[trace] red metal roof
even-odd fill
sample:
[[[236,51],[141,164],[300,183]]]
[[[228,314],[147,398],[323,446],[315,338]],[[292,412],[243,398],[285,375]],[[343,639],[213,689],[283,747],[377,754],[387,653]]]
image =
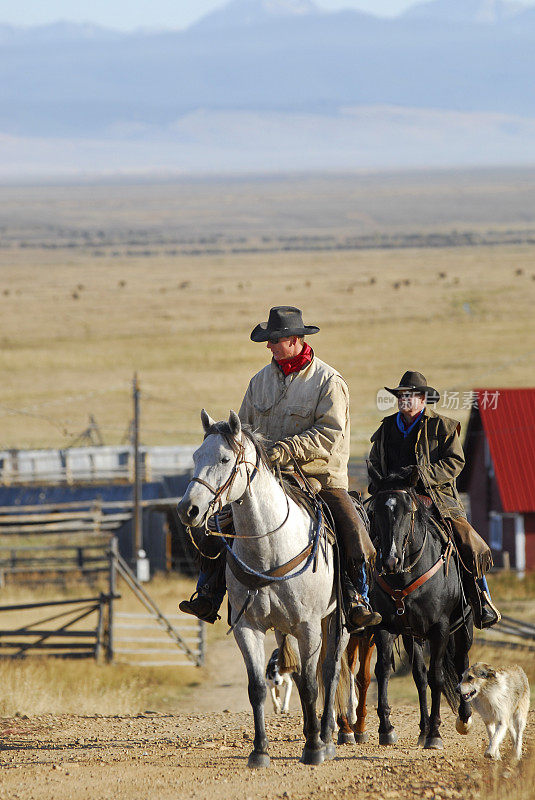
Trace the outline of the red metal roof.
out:
[[[489,446],[504,512],[535,512],[535,388],[523,389],[488,389],[476,389],[478,400],[478,407],[484,430]]]

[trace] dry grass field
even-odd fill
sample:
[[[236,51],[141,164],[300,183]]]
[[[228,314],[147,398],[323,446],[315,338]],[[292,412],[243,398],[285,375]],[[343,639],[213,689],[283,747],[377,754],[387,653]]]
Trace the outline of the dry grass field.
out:
[[[535,346],[535,170],[489,171],[191,181],[0,187],[0,362],[2,376],[0,448],[66,446],[87,427],[89,413],[94,415],[107,444],[124,440],[131,416],[131,379],[137,370],[142,388],[142,441],[148,444],[196,443],[200,438],[199,409],[204,406],[218,419],[238,408],[250,376],[267,362],[267,349],[249,341],[249,332],[275,303],[300,305],[306,321],[322,327],[311,341],[318,355],[338,368],[349,382],[352,399],[352,453],[361,457],[382,415],[376,404],[377,390],[398,380],[405,368],[418,369],[441,391],[467,392],[479,387],[533,386]],[[401,786],[407,797],[503,798],[505,774],[483,766],[479,739],[448,742],[448,753],[431,758],[408,748],[341,758],[330,770],[313,774],[307,789],[298,767],[290,768],[301,724],[297,714],[274,738],[280,751],[271,784],[244,775],[242,752],[250,746],[243,731],[250,730],[243,667],[235,647],[226,662],[218,654],[232,647],[223,621],[209,630],[209,650],[219,662],[199,670],[32,660],[0,663],[0,714],[3,718],[5,782],[0,797],[111,797],[134,797],[201,796],[278,797],[287,785],[292,797],[398,797]],[[493,578],[493,597],[512,615],[533,618],[533,579]],[[192,582],[160,575],[149,588],[163,612],[175,613],[177,601],[191,592]],[[392,698],[411,735],[417,713],[411,677],[392,679]],[[533,797],[533,760],[528,757],[507,784],[507,791],[522,800]],[[521,661],[535,683],[533,657],[477,645],[471,656],[492,662]],[[223,706],[211,715],[196,707],[237,697],[245,705],[233,715]],[[2,603],[28,598],[28,589],[3,589]],[[140,610],[137,603],[122,586],[121,610]],[[55,587],[29,591],[32,598],[58,595]],[[444,411],[466,422],[468,407]],[[359,787],[347,777],[358,765]],[[219,672],[224,663],[232,673],[230,681]]]
[[[123,440],[131,415],[130,388],[133,371],[138,371],[143,394],[142,439],[151,444],[194,443],[199,440],[199,409],[204,406],[218,419],[238,407],[250,376],[268,361],[266,349],[249,341],[250,330],[274,304],[294,303],[304,310],[305,320],[318,324],[322,332],[311,340],[319,356],[336,366],[348,380],[352,396],[352,451],[360,457],[380,418],[375,399],[378,388],[396,381],[406,368],[419,369],[442,391],[532,384],[535,331],[532,308],[535,295],[535,171],[507,172],[208,181],[159,184],[11,187],[0,188],[0,282],[2,398],[0,448],[65,446],[86,427],[89,413],[94,414],[108,444]],[[468,410],[450,411],[464,421]]]
[[[104,654],[99,663],[90,660],[76,661],[40,658],[34,655],[23,660],[0,659],[0,716],[79,713],[84,714],[136,714],[148,709],[173,711],[183,695],[197,687],[205,674],[205,670],[187,666],[141,667],[122,662],[119,655],[111,665],[105,662]],[[35,587],[12,585],[2,588],[2,604],[19,603],[94,596],[101,590],[106,591],[106,583],[91,587],[75,579],[62,589],[52,584]],[[193,581],[176,575],[159,575],[152,580],[148,590],[165,614],[176,614],[179,599],[190,594],[193,589]],[[8,630],[43,619],[56,611],[50,608],[2,613],[2,627]],[[145,610],[124,582],[119,578],[117,587],[121,597],[115,603],[115,611],[140,613]],[[72,630],[83,630],[95,626],[95,617],[73,626]],[[224,635],[224,631],[211,628],[207,632],[209,647],[214,638]]]
[[[205,709],[218,711],[218,701],[229,707],[248,709],[245,670],[233,638],[226,635],[228,627],[224,618],[213,626],[207,626],[208,660],[206,667],[147,667],[141,669],[133,664],[122,663],[119,656],[113,664],[88,660],[82,662],[62,661],[31,656],[22,661],[0,660],[0,716],[81,713],[114,714],[138,714],[148,709],[170,713],[199,707],[198,690],[210,697],[220,683],[228,688]],[[535,623],[535,574],[520,582],[513,573],[490,577],[494,597],[503,613]],[[160,608],[167,614],[175,613],[178,601],[192,592],[193,581],[174,575],[158,575],[147,588]],[[478,661],[494,664],[520,663],[523,667],[535,692],[535,666],[532,652],[519,650],[508,651],[478,642],[471,649],[471,663]],[[53,586],[36,588],[10,586],[2,591],[2,604],[72,597],[92,593],[87,587],[80,592],[80,585],[73,585],[60,592]],[[389,695],[394,704],[417,704],[417,698],[412,677],[406,672],[392,677]],[[116,604],[116,611],[138,612],[144,610],[121,579],[117,587],[122,597]],[[24,621],[19,612],[2,612],[2,624],[7,629],[31,621],[30,612],[36,620],[44,616],[43,609],[25,613]],[[376,683],[370,689],[369,703],[372,708],[376,705]],[[298,699],[295,693],[293,708],[298,709]],[[233,677],[231,683],[224,684],[230,673]],[[271,637],[265,649],[275,645]]]

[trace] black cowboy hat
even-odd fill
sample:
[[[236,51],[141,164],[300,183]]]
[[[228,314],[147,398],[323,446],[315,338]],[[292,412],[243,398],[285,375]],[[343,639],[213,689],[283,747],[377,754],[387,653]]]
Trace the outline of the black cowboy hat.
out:
[[[251,340],[255,342],[263,342],[273,339],[277,339],[294,336],[301,336],[315,334],[320,330],[317,326],[307,326],[303,323],[301,310],[295,307],[289,306],[278,306],[270,309],[269,317],[268,321],[259,323],[253,330],[250,335]]]
[[[428,386],[427,381],[423,374],[415,371],[406,371],[403,375],[398,386],[394,388],[383,387],[389,392],[397,396],[400,391],[411,391],[425,394],[427,403],[436,403],[440,399],[440,395],[438,391],[432,387]]]

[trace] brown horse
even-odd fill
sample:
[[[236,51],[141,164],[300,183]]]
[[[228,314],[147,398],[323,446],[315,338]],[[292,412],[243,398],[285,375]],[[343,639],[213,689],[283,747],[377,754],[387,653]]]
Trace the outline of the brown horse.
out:
[[[337,702],[338,744],[351,743],[365,743],[369,737],[366,731],[366,700],[371,678],[371,658],[375,647],[373,630],[367,629],[361,634],[351,634],[345,655],[350,674],[356,686],[359,701],[355,703],[355,695],[354,688],[349,694],[347,710],[342,709]]]

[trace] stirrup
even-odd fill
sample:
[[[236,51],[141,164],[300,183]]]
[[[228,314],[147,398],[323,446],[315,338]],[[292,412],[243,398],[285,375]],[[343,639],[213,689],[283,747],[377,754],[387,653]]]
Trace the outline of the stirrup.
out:
[[[184,600],[179,603],[179,610],[185,613],[190,614],[205,622],[212,624],[217,620],[221,618],[217,611],[219,607],[215,607],[215,604],[211,596],[207,594],[202,594],[197,590],[191,596],[189,600]]]
[[[481,593],[481,629],[487,628],[491,627],[501,620],[501,614],[496,606],[495,606],[487,592],[483,590]]]

